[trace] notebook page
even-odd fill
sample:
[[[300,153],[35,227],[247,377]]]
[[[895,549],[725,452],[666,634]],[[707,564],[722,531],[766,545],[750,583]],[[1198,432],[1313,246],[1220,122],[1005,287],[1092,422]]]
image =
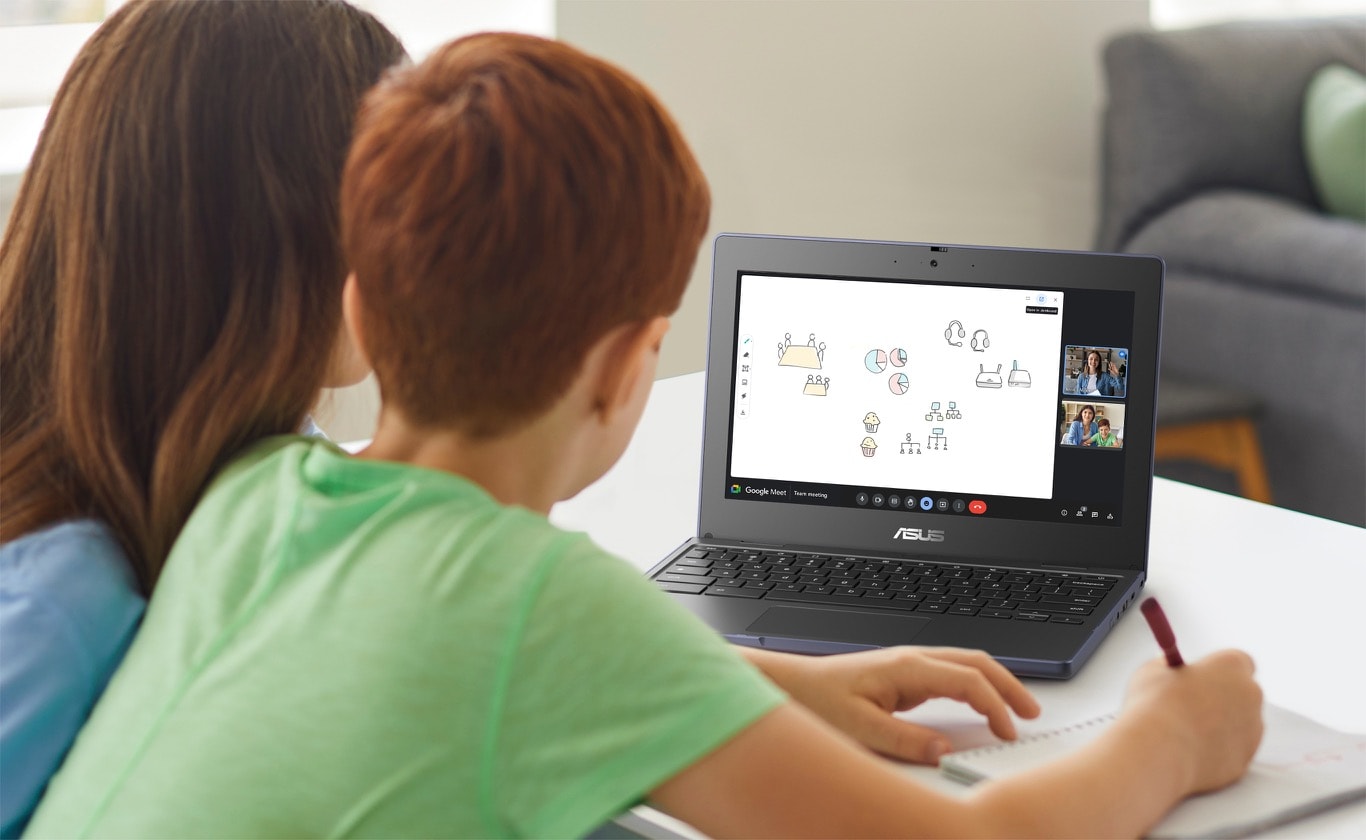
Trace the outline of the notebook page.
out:
[[[1238,783],[1223,790],[1186,799],[1153,828],[1149,836],[1156,838],[1237,837],[1297,819],[1366,796],[1366,736],[1343,733],[1269,703],[1264,708],[1265,735],[1249,771]],[[940,763],[942,773],[966,783],[1020,773],[1072,752],[1100,735],[1115,718],[1109,715],[1009,742],[945,756]]]

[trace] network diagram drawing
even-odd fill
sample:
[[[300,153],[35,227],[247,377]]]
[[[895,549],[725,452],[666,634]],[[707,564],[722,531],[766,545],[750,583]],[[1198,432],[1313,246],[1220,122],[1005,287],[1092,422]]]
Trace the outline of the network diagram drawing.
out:
[[[805,343],[793,343],[792,332],[785,332],[777,345],[777,367],[808,370],[805,376],[796,378],[794,385],[803,396],[829,398],[832,379],[842,375],[882,377],[884,397],[899,398],[911,393],[915,367],[907,344],[893,343],[870,347],[865,344],[860,356],[848,356],[838,352],[833,359],[827,357],[828,344],[811,331]],[[921,412],[894,410],[894,424],[904,426],[908,413],[925,424],[902,432],[902,438],[896,441],[898,455],[919,455],[948,452],[953,423],[964,421],[965,414],[957,399],[928,401],[928,408]],[[1011,388],[1031,388],[1031,374],[1014,359],[1008,372],[1004,371],[1004,362],[994,363],[979,361],[972,382],[972,388],[988,392]],[[983,327],[970,328],[957,318],[948,322],[943,334],[950,353],[963,352],[970,355],[987,353],[993,345],[988,329]],[[879,451],[878,434],[885,424],[877,409],[864,412],[858,422],[861,435],[856,439],[859,459],[873,459]],[[862,372],[849,371],[855,358]],[[896,404],[889,402],[884,410],[890,410]]]

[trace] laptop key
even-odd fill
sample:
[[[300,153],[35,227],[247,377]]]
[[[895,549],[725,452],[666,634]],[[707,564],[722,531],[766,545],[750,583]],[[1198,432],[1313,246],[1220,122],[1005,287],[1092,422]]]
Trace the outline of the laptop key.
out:
[[[973,616],[977,614],[979,610],[978,607],[961,604],[952,605],[948,610],[949,614]]]
[[[665,569],[665,573],[682,574],[690,574],[702,576],[708,574],[708,570],[704,567],[686,566],[679,564],[674,564]]]
[[[1055,623],[1078,624],[1084,624],[1084,619],[1075,616],[1065,615],[1053,615],[1050,620]]]
[[[1015,614],[1009,610],[997,609],[988,607],[979,610],[978,615],[982,617],[1004,619],[1010,619]]]
[[[766,591],[762,590],[744,587],[720,585],[714,585],[707,589],[705,594],[729,597],[736,597],[756,599],[763,597]]]
[[[1020,620],[1043,622],[1048,621],[1050,616],[1047,614],[1035,612],[1017,612],[1013,618]]]
[[[686,556],[676,561],[675,565],[703,567],[708,567],[714,562],[710,559],[690,556]]]
[[[1029,611],[1037,613],[1081,615],[1089,615],[1093,611],[1091,607],[1076,605],[1068,605],[1040,603],[1031,606]]]
[[[685,594],[701,594],[707,587],[701,584],[688,584],[665,582],[658,582],[659,588],[666,592]]]
[[[714,582],[713,578],[706,576],[675,574],[671,573],[665,573],[658,576],[656,580],[660,582],[665,582],[692,585],[701,585],[705,586]]]
[[[922,602],[918,608],[918,612],[945,613],[949,609],[949,605],[941,603],[936,603]]]
[[[1072,604],[1088,606],[1095,606],[1099,604],[1102,599],[1072,595],[1066,596],[1053,596],[1045,595],[1041,597],[1041,603],[1066,604]]]

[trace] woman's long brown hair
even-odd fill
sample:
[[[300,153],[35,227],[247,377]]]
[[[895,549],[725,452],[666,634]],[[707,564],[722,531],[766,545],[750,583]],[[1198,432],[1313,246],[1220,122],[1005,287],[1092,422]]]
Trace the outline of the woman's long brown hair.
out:
[[[145,592],[150,593],[172,544],[211,477],[232,456],[261,437],[297,431],[320,392],[340,324],[340,291],[346,272],[339,245],[339,178],[361,95],[404,53],[397,40],[371,16],[340,2],[204,2],[193,0],[133,1],[113,14],[83,47],[61,85],[14,206],[0,252],[0,538],[7,541],[67,518],[93,516],[109,524],[127,552]]]

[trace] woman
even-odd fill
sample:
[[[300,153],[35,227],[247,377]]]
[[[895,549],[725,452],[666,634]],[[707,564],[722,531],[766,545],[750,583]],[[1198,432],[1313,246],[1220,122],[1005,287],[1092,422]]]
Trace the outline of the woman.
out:
[[[1096,412],[1092,405],[1088,404],[1082,406],[1075,417],[1071,422],[1061,441],[1063,445],[1070,445],[1079,446],[1096,434],[1098,430],[1095,420]]]
[[[0,798],[0,834],[17,835],[124,652],[171,545],[209,479],[234,453],[263,437],[301,429],[322,388],[353,384],[367,369],[341,328],[340,292],[346,273],[337,235],[340,175],[359,98],[404,51],[376,19],[343,3],[132,2],[114,13],[82,48],[59,89],[0,245],[0,367],[5,373],[0,415],[0,631],[6,640],[0,663],[0,717],[6,779]]]
[[[1108,397],[1123,397],[1124,387],[1119,375],[1119,368],[1112,360],[1108,364],[1108,370],[1104,366],[1099,352],[1095,349],[1088,351],[1084,368],[1078,375],[1076,393],[1081,394],[1096,394]]]

